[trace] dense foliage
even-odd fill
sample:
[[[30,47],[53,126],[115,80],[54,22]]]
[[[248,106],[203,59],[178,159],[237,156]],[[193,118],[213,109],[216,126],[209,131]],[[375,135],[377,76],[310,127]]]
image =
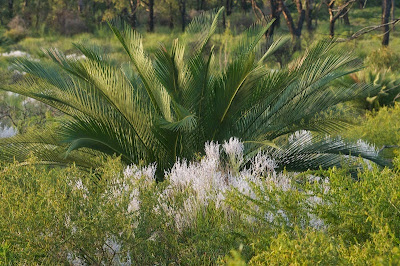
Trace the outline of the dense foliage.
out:
[[[249,161],[260,149],[268,151],[281,169],[296,170],[317,169],[341,164],[341,154],[360,156],[381,164],[385,164],[373,147],[361,143],[349,144],[338,138],[329,138],[319,134],[330,134],[349,125],[345,107],[338,108],[339,104],[364,98],[375,91],[376,87],[360,83],[331,90],[331,82],[350,73],[356,72],[361,66],[360,62],[347,52],[332,51],[334,43],[327,41],[316,44],[286,68],[270,69],[262,62],[279,47],[282,41],[273,42],[266,51],[260,45],[260,40],[270,25],[256,25],[247,30],[247,36],[228,52],[217,53],[207,46],[217,26],[220,10],[216,13],[206,13],[194,20],[188,27],[187,35],[197,39],[183,46],[178,40],[174,41],[170,52],[163,46],[154,54],[154,60],[144,52],[140,35],[128,27],[121,31],[116,26],[110,26],[125,50],[130,61],[117,66],[107,59],[107,54],[100,52],[98,48],[81,45],[75,45],[85,55],[84,59],[69,58],[57,50],[49,50],[48,54],[58,66],[26,59],[19,60],[18,69],[29,74],[16,86],[6,87],[6,89],[38,100],[59,110],[69,116],[58,129],[43,133],[32,133],[1,140],[1,158],[5,160],[16,159],[22,162],[32,152],[44,163],[64,164],[73,161],[83,167],[97,166],[94,157],[117,154],[127,164],[143,162],[148,163],[157,162],[159,169],[169,169],[177,158],[191,158],[202,151],[203,142],[216,141],[221,143],[233,136],[239,137],[246,145],[245,161]]]
[[[92,173],[85,173],[73,166],[66,168],[42,169],[37,167],[34,157],[24,168],[17,164],[3,165],[0,175],[0,247],[0,264],[58,264],[62,263],[113,264],[186,264],[247,263],[256,265],[293,263],[298,264],[398,264],[400,259],[399,240],[400,177],[398,170],[367,168],[357,174],[357,181],[344,169],[333,169],[316,173],[289,174],[274,172],[274,161],[266,154],[260,153],[248,168],[238,171],[228,158],[241,158],[241,145],[233,139],[220,146],[213,142],[206,145],[206,156],[194,162],[179,161],[166,175],[164,183],[155,183],[155,165],[138,167],[134,165],[125,168],[118,158],[109,161]]]
[[[379,23],[381,2],[368,1],[367,6],[380,6],[363,9],[353,1],[335,0],[330,3],[294,0],[223,0],[131,0],[0,0],[0,87],[9,91],[0,91],[0,265],[247,265],[351,265],[400,265],[400,181],[398,149],[400,142],[400,104],[399,51],[388,48],[377,49],[377,32],[342,45],[329,41],[315,41],[325,38],[330,24],[332,35],[346,38],[363,27]],[[101,25],[115,17],[123,18],[129,26],[112,23],[111,30]],[[198,12],[224,5],[225,10],[203,14],[187,24]],[[298,52],[294,52],[287,38],[279,38],[288,28]],[[399,31],[391,31],[391,46],[397,47]],[[390,161],[382,158],[393,159],[393,169],[378,167],[373,161],[383,165]],[[262,21],[241,33],[258,18]],[[177,26],[186,32],[175,35]],[[283,17],[288,25],[278,26]],[[145,28],[152,33],[138,34]],[[390,30],[384,29],[386,39]]]

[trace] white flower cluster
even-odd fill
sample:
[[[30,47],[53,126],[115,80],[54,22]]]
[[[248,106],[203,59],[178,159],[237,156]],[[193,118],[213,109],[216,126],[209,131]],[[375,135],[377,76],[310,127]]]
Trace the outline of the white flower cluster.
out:
[[[272,208],[266,211],[258,206],[250,206],[256,210],[264,211],[263,215],[266,222],[278,224],[283,223],[291,224],[290,215],[284,210],[274,207],[279,198],[270,201],[269,196],[257,196],[260,191],[253,191],[258,188],[267,194],[274,189],[285,191],[297,189],[293,184],[290,176],[277,172],[277,163],[267,154],[260,151],[252,158],[248,160],[244,158],[244,145],[236,138],[231,138],[221,145],[217,142],[209,142],[205,144],[205,155],[200,161],[188,161],[184,159],[177,160],[171,169],[163,174],[167,183],[165,187],[153,186],[161,189],[155,195],[157,200],[152,211],[157,215],[164,216],[166,223],[179,233],[183,233],[186,229],[194,227],[200,215],[206,212],[208,207],[213,206],[229,215],[232,210],[225,200],[227,193],[234,190],[256,200],[271,202]],[[128,166],[122,174],[115,174],[115,178],[109,181],[110,186],[104,195],[104,200],[116,200],[117,206],[123,206],[127,214],[133,215],[133,228],[137,228],[140,223],[141,200],[145,199],[140,193],[155,184],[156,163],[143,167],[132,165]],[[103,250],[113,258],[112,263],[130,265],[131,261],[128,253],[121,254],[122,247],[115,237],[111,236],[105,239]],[[319,230],[325,228],[323,221],[313,214],[311,210],[306,209],[308,217],[306,226],[311,226]],[[314,176],[308,176],[308,183],[318,182],[324,193],[329,193],[329,180]],[[305,192],[307,199],[304,205],[311,206],[323,204],[322,199],[310,192]],[[88,196],[88,191],[81,179],[71,183],[72,187],[81,191]],[[74,265],[80,265],[81,261],[76,256],[70,255],[69,262]],[[151,241],[157,241],[159,234],[156,230],[147,240]],[[255,222],[258,218],[248,215],[243,217],[250,222]],[[306,137],[308,133],[304,132],[293,138]],[[71,227],[70,218],[66,216],[66,226]],[[119,205],[123,201],[118,199],[125,199],[125,205]]]
[[[113,193],[114,197],[120,196],[122,192],[126,192],[130,193],[130,201],[127,209],[128,213],[137,212],[140,208],[140,200],[139,198],[140,194],[138,181],[142,180],[146,183],[150,183],[155,182],[156,163],[140,168],[134,164],[127,167],[124,171],[122,180],[115,180],[113,183]]]
[[[1,53],[0,56],[7,57],[26,57],[30,58],[31,57],[29,53],[22,51],[16,50],[14,51],[7,52],[5,53]]]
[[[69,59],[79,60],[86,59],[86,56],[84,55],[80,55],[73,53],[75,54],[70,54],[66,55],[66,58]]]
[[[180,231],[190,226],[195,219],[197,214],[207,207],[210,202],[213,202],[217,208],[227,209],[224,203],[226,192],[233,189],[254,198],[255,194],[252,189],[252,185],[261,186],[263,181],[285,190],[290,189],[290,179],[282,174],[278,174],[275,170],[277,166],[275,162],[271,157],[264,153],[260,152],[250,161],[249,167],[243,167],[240,171],[238,170],[244,161],[243,155],[244,147],[243,143],[236,138],[230,138],[229,141],[225,141],[222,147],[222,152],[220,143],[210,142],[205,144],[205,156],[198,162],[188,162],[185,160],[178,160],[170,171],[165,173],[166,178],[170,183],[169,187],[161,194],[159,200],[160,206],[167,215],[174,219],[176,228]],[[182,209],[174,207],[174,192],[186,190],[192,191],[192,195],[184,200]],[[225,153],[229,159],[228,166],[223,164],[221,157],[221,153]]]
[[[82,197],[85,199],[88,199],[89,193],[89,192],[88,188],[84,185],[82,180],[80,179],[72,180],[72,178],[69,182],[69,184],[72,188],[73,190],[80,191],[82,193]]]
[[[235,170],[237,170],[243,162],[243,158],[244,146],[242,142],[241,143],[239,139],[232,137],[231,137],[228,142],[224,141],[223,148],[225,152],[228,156],[231,166],[235,168]]]

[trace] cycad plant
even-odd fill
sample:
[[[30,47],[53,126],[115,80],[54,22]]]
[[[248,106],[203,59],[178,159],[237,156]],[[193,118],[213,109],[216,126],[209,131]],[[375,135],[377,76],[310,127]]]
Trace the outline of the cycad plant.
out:
[[[332,90],[329,85],[331,81],[360,69],[360,62],[346,52],[331,52],[334,45],[331,41],[319,42],[286,68],[270,69],[263,63],[283,41],[279,40],[262,53],[260,42],[269,25],[256,25],[247,30],[238,44],[229,44],[229,53],[222,49],[219,54],[210,43],[213,34],[216,30],[222,9],[213,13],[206,13],[195,19],[187,28],[186,36],[196,41],[186,42],[174,41],[170,50],[162,46],[151,57],[144,52],[141,35],[128,27],[110,26],[127,54],[127,62],[117,66],[100,49],[81,44],[75,45],[87,59],[79,60],[68,58],[58,50],[48,50],[47,53],[56,65],[24,59],[16,63],[19,70],[28,73],[24,82],[6,89],[35,99],[62,111],[67,117],[56,130],[36,134],[22,135],[0,141],[2,160],[25,160],[31,151],[42,163],[61,164],[73,162],[83,167],[96,166],[96,157],[117,154],[126,164],[157,162],[159,170],[171,167],[177,158],[191,158],[194,154],[203,152],[204,143],[208,141],[223,142],[233,136],[238,137],[245,145],[245,158],[249,158],[261,149],[273,156],[280,167],[291,169],[303,169],[325,167],[341,164],[341,153],[365,157],[381,164],[379,156],[366,145],[348,144],[339,139],[330,139],[325,135],[347,126],[347,121],[338,105],[368,95],[374,88],[368,85],[356,85],[338,90]]]
[[[342,86],[350,86],[355,83],[368,83],[373,84],[376,88],[380,88],[376,92],[376,93],[364,99],[361,99],[358,103],[361,107],[370,110],[374,109],[378,109],[382,106],[388,106],[392,105],[399,100],[400,92],[400,78],[393,73],[390,69],[385,70],[381,70],[375,69],[367,68],[361,71],[347,76],[337,81]]]

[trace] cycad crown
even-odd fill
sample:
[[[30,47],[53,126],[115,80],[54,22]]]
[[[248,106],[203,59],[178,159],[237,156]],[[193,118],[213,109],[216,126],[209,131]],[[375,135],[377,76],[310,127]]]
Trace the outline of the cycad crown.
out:
[[[82,60],[70,59],[57,50],[50,50],[46,53],[58,66],[22,59],[17,64],[19,69],[28,73],[24,82],[6,89],[35,99],[51,106],[68,115],[68,119],[54,132],[18,136],[1,140],[1,159],[9,159],[15,156],[17,160],[25,160],[30,152],[34,153],[42,163],[59,164],[74,162],[83,167],[96,166],[95,156],[118,154],[125,163],[157,162],[159,169],[171,167],[177,158],[191,158],[194,154],[203,150],[206,141],[217,141],[221,143],[234,135],[246,144],[245,155],[249,158],[261,149],[268,151],[283,168],[300,170],[310,168],[327,167],[341,163],[340,153],[359,155],[376,162],[382,162],[370,147],[348,144],[339,139],[332,139],[319,136],[333,132],[347,125],[347,121],[336,108],[338,104],[368,95],[375,87],[359,84],[349,87],[332,90],[329,85],[331,81],[360,69],[360,62],[347,53],[330,53],[334,44],[330,41],[319,42],[286,68],[275,70],[269,68],[262,62],[285,42],[285,38],[279,39],[260,55],[261,48],[260,42],[269,25],[256,24],[247,31],[239,44],[224,59],[208,44],[217,27],[220,10],[213,13],[205,13],[193,21],[187,28],[186,36],[195,36],[196,41],[184,44],[175,39],[169,52],[163,45],[151,58],[144,50],[140,34],[125,26],[121,31],[116,25],[109,25],[128,55],[128,62],[116,67],[100,49],[80,44],[75,45],[87,59]],[[296,131],[296,137],[287,138]],[[313,137],[308,131],[316,132]]]

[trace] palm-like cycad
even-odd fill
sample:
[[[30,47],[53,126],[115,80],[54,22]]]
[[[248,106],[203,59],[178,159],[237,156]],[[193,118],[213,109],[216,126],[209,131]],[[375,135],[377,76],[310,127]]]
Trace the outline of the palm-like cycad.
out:
[[[268,150],[283,167],[299,169],[340,164],[340,153],[350,153],[363,156],[376,162],[380,162],[376,154],[357,145],[350,145],[338,140],[318,137],[343,127],[347,122],[335,108],[340,103],[365,96],[374,88],[358,85],[336,91],[330,89],[329,84],[332,80],[358,70],[360,63],[347,53],[331,53],[332,42],[320,42],[287,68],[276,70],[269,69],[262,63],[280,44],[275,42],[261,57],[259,43],[268,26],[255,26],[248,30],[242,42],[231,50],[230,59],[218,61],[218,54],[207,45],[217,26],[219,12],[212,14],[205,14],[196,19],[188,28],[188,36],[196,36],[196,42],[185,45],[175,40],[170,51],[161,46],[152,59],[144,52],[141,35],[127,27],[121,30],[114,26],[110,26],[129,56],[129,62],[117,67],[98,49],[82,45],[75,45],[87,58],[81,61],[67,58],[57,50],[47,51],[58,67],[22,59],[17,66],[29,74],[24,83],[7,89],[41,101],[68,115],[68,119],[54,132],[39,135],[19,136],[1,141],[3,159],[10,158],[12,154],[22,161],[32,151],[45,163],[66,163],[73,161],[86,168],[94,164],[93,156],[118,154],[125,163],[157,162],[161,170],[170,167],[178,157],[190,158],[194,153],[202,151],[204,143],[211,140],[221,142],[233,136],[239,137],[246,145],[247,156],[253,154],[260,149]],[[288,140],[289,135],[300,130],[317,132],[317,139],[301,141],[301,137]]]

